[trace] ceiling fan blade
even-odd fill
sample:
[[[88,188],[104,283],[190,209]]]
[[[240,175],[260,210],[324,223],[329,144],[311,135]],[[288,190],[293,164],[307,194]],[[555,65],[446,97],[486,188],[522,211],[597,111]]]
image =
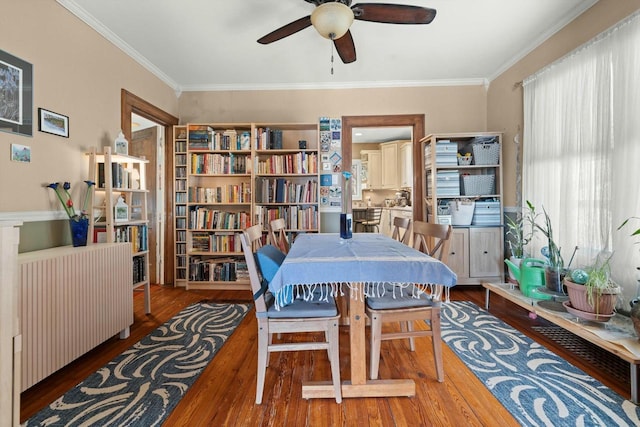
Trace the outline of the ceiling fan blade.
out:
[[[351,6],[354,13],[355,19],[360,20],[373,22],[399,24],[428,24],[432,22],[436,15],[436,10],[434,9],[416,6],[395,4],[375,3],[362,3]]]
[[[343,63],[347,64],[356,61],[356,54],[354,42],[351,34],[349,29],[341,38],[334,40],[334,45]]]
[[[292,22],[279,28],[257,40],[260,44],[268,44],[274,42],[291,35],[308,27],[312,25],[310,15]]]

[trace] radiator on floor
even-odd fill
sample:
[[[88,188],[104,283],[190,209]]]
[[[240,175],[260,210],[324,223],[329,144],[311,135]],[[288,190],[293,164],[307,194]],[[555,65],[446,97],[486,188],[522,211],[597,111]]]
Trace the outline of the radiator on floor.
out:
[[[118,333],[128,336],[130,326],[133,322],[132,269],[131,247],[129,243],[104,243],[75,248],[68,246],[19,254],[20,273],[20,323],[22,334],[22,354],[21,391],[25,390]]]

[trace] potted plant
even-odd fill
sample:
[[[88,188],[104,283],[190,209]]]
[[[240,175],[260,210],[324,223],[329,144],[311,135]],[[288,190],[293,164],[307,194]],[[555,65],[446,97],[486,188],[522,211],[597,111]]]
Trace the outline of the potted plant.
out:
[[[572,309],[583,312],[595,314],[595,319],[590,316],[585,316],[591,320],[602,320],[606,321],[613,314],[618,297],[621,292],[621,287],[611,279],[609,262],[611,255],[605,258],[604,253],[600,253],[592,265],[584,269],[575,269],[564,279]]]
[[[546,288],[552,292],[563,293],[563,279],[566,273],[564,266],[564,261],[561,253],[561,249],[554,240],[552,226],[550,218],[546,210],[543,205],[544,224],[534,223],[535,228],[541,231],[547,240],[547,247],[543,249],[543,254],[547,259],[548,264],[545,269],[545,276]]]
[[[524,212],[518,212],[515,217],[507,216],[505,218],[507,244],[509,248],[510,254],[509,261],[518,267],[526,255],[525,248],[532,238],[536,230],[535,226],[535,222],[537,215],[535,211],[535,207],[528,201],[526,201],[527,205]],[[518,282],[509,268],[509,276],[511,282]]]

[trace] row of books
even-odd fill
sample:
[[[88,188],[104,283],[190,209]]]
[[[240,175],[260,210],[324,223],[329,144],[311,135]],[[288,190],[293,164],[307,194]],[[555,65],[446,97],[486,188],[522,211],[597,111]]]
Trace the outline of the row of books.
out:
[[[133,284],[141,283],[147,280],[146,264],[144,256],[133,257]]]
[[[315,206],[284,206],[276,207],[256,206],[255,211],[256,219],[255,224],[262,224],[262,228],[266,230],[268,225],[273,219],[285,218],[286,228],[290,230],[318,230],[318,212]]]
[[[251,187],[250,183],[246,182],[245,183],[235,184],[228,184],[216,187],[189,187],[188,192],[188,201],[194,203],[251,203]]]
[[[245,154],[237,155],[232,154],[207,153],[203,154],[192,154],[191,159],[191,174],[246,174],[251,172],[251,161],[250,156]]]
[[[256,179],[256,203],[316,203],[318,199],[318,180],[294,181],[283,178],[267,178],[261,177]]]
[[[140,178],[139,171],[134,169],[130,170],[125,168],[122,164],[118,163],[111,163],[112,186],[113,188],[134,189],[139,189],[140,185],[139,177]],[[98,163],[98,177],[97,188],[105,188],[105,176],[104,163]]]
[[[256,149],[260,150],[275,149],[283,149],[283,135],[282,130],[278,129],[271,129],[268,127],[264,128],[260,127],[255,129],[255,139]]]
[[[131,242],[132,252],[136,253],[148,250],[148,230],[146,225],[131,225],[127,226],[116,226],[114,230],[114,242]]]
[[[219,232],[215,233],[209,232],[193,232],[191,236],[191,244],[192,252],[217,252],[221,253],[238,252],[242,251],[239,234],[232,232]]]
[[[243,131],[239,133],[234,129],[228,129],[223,131],[217,130],[209,126],[191,126],[189,129],[189,150],[250,150],[250,131]]]
[[[282,155],[272,155],[264,159],[259,159],[257,166],[257,174],[314,174],[318,172],[318,157],[316,153],[299,152],[297,153]]]
[[[251,216],[249,212],[230,212],[202,207],[195,207],[190,211],[189,226],[190,229],[217,229],[224,230],[245,229],[250,226]]]
[[[232,259],[218,260],[193,260],[189,266],[189,272],[190,280],[195,281],[230,281],[247,280],[249,276],[246,262]]]

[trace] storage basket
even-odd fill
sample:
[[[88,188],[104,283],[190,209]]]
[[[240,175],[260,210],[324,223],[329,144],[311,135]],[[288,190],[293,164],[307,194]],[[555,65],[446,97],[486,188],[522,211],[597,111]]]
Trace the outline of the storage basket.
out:
[[[499,143],[473,143],[472,147],[474,162],[475,165],[497,165],[499,162],[499,153],[500,147]]]
[[[462,156],[457,158],[458,164],[458,165],[462,165],[466,166],[471,165],[473,157],[474,156]]]
[[[495,177],[494,175],[463,175],[463,190],[462,194],[469,196],[489,195],[495,193],[494,189]]]
[[[449,202],[449,206],[451,213],[451,225],[471,225],[472,220],[475,207],[475,202],[471,200],[454,200]]]

